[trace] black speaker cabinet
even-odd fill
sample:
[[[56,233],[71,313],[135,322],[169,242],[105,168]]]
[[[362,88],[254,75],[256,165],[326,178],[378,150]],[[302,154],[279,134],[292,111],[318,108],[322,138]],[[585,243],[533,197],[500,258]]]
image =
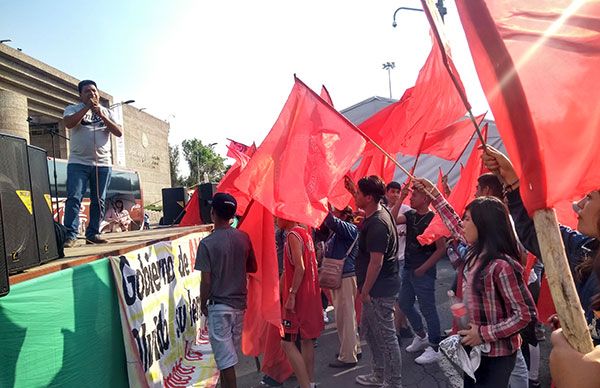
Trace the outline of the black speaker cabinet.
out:
[[[0,209],[5,252],[9,272],[14,273],[38,265],[39,261],[33,212],[32,193],[28,166],[27,143],[24,139],[0,133],[0,154],[2,158],[0,165]]]
[[[0,214],[0,297],[4,296],[9,293],[9,287],[8,266],[4,246],[3,228],[2,223],[3,225],[1,213]]]
[[[184,214],[184,209],[187,202],[187,197],[185,189],[186,188],[180,187],[174,188],[162,188],[163,216],[162,225],[170,225],[179,223]]]
[[[50,185],[47,161],[47,152],[43,149],[32,146],[28,146],[29,167],[32,191],[33,211],[36,230],[37,243],[41,264],[58,258],[59,256],[54,226],[53,222],[52,201],[50,191]]]
[[[198,189],[199,193],[198,197],[200,202],[200,213],[201,219],[203,223],[208,224],[212,223],[211,210],[211,201],[213,196],[216,191],[217,184],[207,183],[200,184]]]

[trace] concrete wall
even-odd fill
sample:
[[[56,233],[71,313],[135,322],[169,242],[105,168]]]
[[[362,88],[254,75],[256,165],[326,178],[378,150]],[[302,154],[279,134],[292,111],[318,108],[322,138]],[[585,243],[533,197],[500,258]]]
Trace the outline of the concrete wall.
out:
[[[162,200],[161,193],[162,188],[171,187],[168,145],[169,124],[132,106],[123,106],[126,167],[138,171],[141,179],[145,205]],[[116,146],[113,140],[113,155]]]

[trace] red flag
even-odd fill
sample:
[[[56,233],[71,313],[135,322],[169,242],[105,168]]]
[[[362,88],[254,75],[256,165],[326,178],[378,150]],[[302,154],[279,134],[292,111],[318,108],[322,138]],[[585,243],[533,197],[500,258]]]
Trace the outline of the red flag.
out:
[[[332,101],[332,99],[327,89],[324,85],[322,85],[321,94],[320,92],[320,97],[330,105],[333,107],[334,105]]]
[[[600,98],[600,35],[597,25],[600,15],[600,3],[587,1],[555,0],[510,0],[502,1],[458,0],[457,6],[479,77],[491,108],[504,144],[521,180],[521,195],[529,212],[552,207],[562,200],[572,200],[600,187],[600,169],[596,168],[600,146],[600,110],[597,103]]]
[[[248,286],[247,307],[244,319],[242,338],[242,351],[247,355],[257,356],[264,351],[264,340],[263,333],[266,325],[272,325],[279,328],[281,321],[281,316],[279,294],[279,283],[277,257],[275,242],[274,217],[259,203],[254,201],[250,206],[239,228],[247,233],[250,237],[257,261],[257,272],[249,275]]]
[[[352,124],[297,78],[292,91],[277,121],[246,167],[234,183],[239,190],[249,194],[276,216],[292,220],[315,227],[319,226],[328,213],[327,198],[335,185],[350,168],[364,148],[365,141]]]
[[[200,215],[200,208],[198,188],[196,188],[190,199],[186,205],[185,209],[185,213],[182,218],[178,225],[183,227],[184,226],[200,225],[203,224]]]
[[[389,152],[400,152],[407,155],[416,155],[423,132],[429,133],[422,152],[450,160],[456,159],[467,140],[471,136],[472,130],[468,125],[451,125],[464,116],[466,109],[445,67],[438,42],[434,40],[430,54],[420,72],[414,87],[407,90],[399,101],[385,108],[369,118],[359,126],[371,138]],[[364,151],[368,153],[371,149],[369,145]]]
[[[475,145],[467,162],[465,167],[461,171],[460,179],[453,189],[448,199],[448,201],[459,215],[461,216],[467,204],[474,199],[477,184],[477,180],[482,173],[483,166],[481,159],[483,151],[479,149],[482,141],[478,140]],[[423,234],[417,237],[418,241],[423,245],[432,243],[442,237],[449,237],[450,233],[437,213]],[[483,138],[487,139],[488,124],[486,124],[482,130]]]
[[[436,186],[439,192],[443,194],[442,195],[446,196],[445,194],[445,190],[443,182],[443,172],[440,166],[439,168],[438,177]]]
[[[235,159],[235,161],[234,165],[238,164],[243,168],[245,167],[247,163],[250,159],[250,156],[245,153],[241,152],[236,148],[235,148],[230,145],[227,146],[228,149],[227,156],[231,157]]]
[[[242,143],[229,139],[230,143],[227,147],[228,149],[227,156],[237,160],[237,153],[241,153],[250,156],[253,151],[251,146],[248,146]],[[254,148],[255,150],[255,146],[253,144]]]
[[[244,167],[236,162],[228,171],[218,184],[217,189],[218,192],[224,192],[228,193],[232,195],[236,198],[237,204],[237,215],[244,214],[250,202],[250,198],[248,194],[240,191],[234,184],[235,181],[240,174]]]

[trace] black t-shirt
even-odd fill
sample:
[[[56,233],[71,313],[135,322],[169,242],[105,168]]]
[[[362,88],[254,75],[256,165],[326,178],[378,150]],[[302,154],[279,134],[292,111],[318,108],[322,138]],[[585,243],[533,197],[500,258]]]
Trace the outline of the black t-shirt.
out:
[[[414,209],[405,213],[406,219],[406,236],[405,259],[405,268],[414,270],[421,266],[435,252],[436,248],[435,244],[425,245],[421,245],[416,238],[423,233],[434,217],[434,213],[430,211],[422,215],[418,214]],[[432,269],[435,276],[435,265]]]
[[[370,296],[375,297],[388,297],[395,296],[398,292],[400,284],[399,269],[399,263],[396,256],[397,246],[397,236],[396,225],[387,209],[381,208],[365,219],[360,227],[360,235],[358,245],[358,254],[356,260],[356,272],[358,287],[362,288],[366,278],[367,270],[370,260],[370,253],[375,252],[384,254],[383,264],[379,274],[370,292]]]

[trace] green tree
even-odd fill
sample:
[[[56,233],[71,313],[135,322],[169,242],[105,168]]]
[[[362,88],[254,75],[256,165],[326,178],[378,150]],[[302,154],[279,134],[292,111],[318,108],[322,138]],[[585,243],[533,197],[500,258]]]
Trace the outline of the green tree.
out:
[[[169,151],[170,171],[171,183],[172,187],[177,187],[186,186],[183,178],[179,173],[180,153],[178,145],[173,146],[169,145]]]
[[[204,182],[206,177],[211,182],[219,182],[228,168],[225,164],[225,158],[216,153],[214,149],[215,143],[206,145],[202,144],[202,141],[198,139],[187,139],[182,142],[182,149],[183,155],[190,169],[190,174],[187,180],[187,186],[192,186],[200,182]]]

